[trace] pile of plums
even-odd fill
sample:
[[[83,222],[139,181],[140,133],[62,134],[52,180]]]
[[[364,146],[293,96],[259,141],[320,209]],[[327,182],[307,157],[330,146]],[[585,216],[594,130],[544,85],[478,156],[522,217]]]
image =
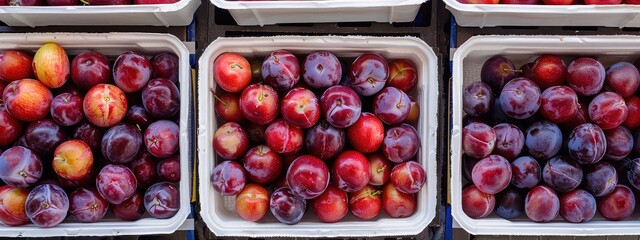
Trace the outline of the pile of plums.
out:
[[[469,83],[463,90],[463,108],[466,115],[463,120],[462,146],[464,151],[462,161],[463,175],[470,183],[462,192],[462,209],[471,218],[483,218],[495,211],[498,216],[509,219],[525,216],[536,222],[546,222],[554,220],[559,214],[565,221],[577,223],[590,221],[597,213],[604,219],[614,221],[627,219],[634,211],[640,182],[640,117],[640,99],[637,92],[640,81],[638,63],[620,62],[614,63],[606,68],[599,60],[589,57],[574,57],[545,54],[517,69],[511,60],[501,55],[490,57],[481,68],[480,81]],[[567,66],[563,59],[570,59]]]
[[[321,222],[339,222],[349,211],[361,220],[374,219],[383,209],[389,217],[407,217],[416,211],[416,195],[426,182],[426,174],[417,157],[421,139],[418,132],[411,124],[418,122],[419,106],[410,95],[418,80],[416,69],[409,60],[400,59],[389,62],[379,54],[365,53],[356,58],[349,67],[329,51],[318,51],[305,55],[301,65],[297,56],[287,50],[276,50],[265,57],[264,61],[256,60],[251,63],[243,56],[230,52],[219,55],[213,63],[215,81],[219,89],[212,89],[215,98],[214,111],[220,121],[212,142],[219,164],[212,170],[211,186],[223,196],[235,196],[235,208],[240,217],[249,221],[260,221],[269,211],[282,223],[293,224],[300,222],[309,205]]]
[[[119,55],[111,67],[108,57],[96,51],[81,52],[71,62],[64,48],[55,43],[46,43],[32,56],[30,52],[19,50],[7,50],[0,52],[0,91],[2,95],[0,107],[0,177],[3,185],[0,189],[0,222],[13,227],[31,222],[40,227],[52,227],[60,223],[69,215],[77,222],[96,222],[101,220],[110,208],[118,219],[132,221],[141,218],[145,211],[154,218],[171,218],[179,209],[179,189],[173,182],[180,181],[179,140],[179,126],[175,123],[179,117],[180,102],[178,86],[178,56],[168,52],[158,54],[150,60],[138,53],[129,51]]]

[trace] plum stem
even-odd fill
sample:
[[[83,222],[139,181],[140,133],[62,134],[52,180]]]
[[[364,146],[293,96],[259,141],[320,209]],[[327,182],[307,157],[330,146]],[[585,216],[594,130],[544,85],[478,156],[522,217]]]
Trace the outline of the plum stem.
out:
[[[387,168],[385,167],[381,167],[383,168],[379,168],[375,171],[378,173],[380,173],[385,172],[383,171]]]
[[[242,70],[244,68],[242,66],[236,63],[234,63],[229,66],[232,68],[236,68],[236,67]]]
[[[90,5],[90,3],[86,0],[80,0],[80,2],[81,2],[85,5]]]
[[[223,106],[226,106],[224,107],[228,106],[228,103],[219,98],[215,92],[215,91],[212,87],[210,90],[212,93],[215,99],[223,104]]]
[[[375,190],[377,191],[373,191],[369,194],[372,196],[376,196],[382,194],[382,191],[380,190]]]
[[[503,67],[502,70],[504,72],[513,72],[520,73],[523,71],[521,70],[511,69],[507,67]]]

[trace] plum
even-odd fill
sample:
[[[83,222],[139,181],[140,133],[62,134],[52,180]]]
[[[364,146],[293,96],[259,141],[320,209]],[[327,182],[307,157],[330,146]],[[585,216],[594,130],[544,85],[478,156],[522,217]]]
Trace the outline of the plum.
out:
[[[350,84],[356,92],[364,96],[371,96],[379,92],[384,86],[389,76],[389,69],[387,61],[381,56],[377,54],[365,53],[356,58],[352,64],[349,73]]]
[[[16,146],[8,149],[0,155],[0,177],[8,186],[19,188],[25,188],[33,185],[39,180],[43,172],[43,165],[38,155],[30,149],[20,146]]]
[[[628,129],[623,126],[619,126],[610,130],[604,131],[606,143],[606,150],[604,158],[611,161],[618,161],[626,157],[630,154],[633,149],[634,145],[634,139],[631,133]]]
[[[180,182],[180,162],[179,155],[176,154],[167,158],[160,160],[157,165],[157,175],[161,178],[167,181],[172,182]]]
[[[478,117],[485,115],[490,112],[494,104],[494,96],[490,86],[484,82],[477,81],[471,83],[464,88],[463,93],[463,108],[464,112],[472,116]],[[502,90],[502,85],[498,87]]]
[[[624,100],[622,97],[615,93],[611,92],[604,92],[599,94],[594,98],[591,101],[588,107],[589,116],[593,123],[597,125],[604,130],[607,130],[615,128],[623,123],[626,119],[628,115],[628,109]]]
[[[303,217],[307,207],[307,203],[305,199],[299,196],[294,194],[289,188],[284,187],[274,191],[270,199],[270,208],[272,213],[278,221],[289,225],[298,223]]]
[[[516,78],[506,83],[499,96],[501,105],[501,108],[507,116],[517,119],[525,119],[534,115],[540,107],[541,103],[541,92],[539,87],[531,80],[524,78]]]
[[[321,159],[308,155],[302,155],[294,160],[289,167],[286,175],[288,186],[290,186],[292,193],[306,199],[311,199],[316,197],[323,193],[329,184],[329,177],[330,179],[329,169],[325,163]]]
[[[409,161],[404,163],[399,164],[393,167],[391,171],[390,177],[391,181],[396,187],[398,191],[409,194],[413,194],[419,192],[426,182],[426,173],[423,167],[418,163],[413,161]]]
[[[568,86],[575,90],[578,95],[585,96],[592,96],[600,92],[604,84],[606,73],[605,69],[599,61],[595,59],[587,57],[583,57],[575,60],[568,65],[567,70],[567,82]]]
[[[545,120],[543,120],[534,123],[527,128],[525,135],[525,145],[532,156],[537,159],[542,160],[550,158],[556,155],[561,149],[563,141],[562,133],[559,127],[555,124]]]
[[[109,204],[98,192],[93,186],[89,188],[79,188],[70,194],[69,198],[70,204],[69,209],[69,213],[77,220],[81,222],[96,222],[101,220],[105,215],[108,209]]]
[[[607,220],[612,221],[620,221],[625,219],[629,217],[634,211],[636,202],[634,194],[631,189],[626,186],[618,184],[612,192],[607,195],[598,199],[597,204],[597,209],[601,216]]]
[[[633,95],[636,91],[640,85],[640,73],[636,67],[632,64],[628,62],[619,62],[612,65],[608,68],[606,72],[605,85],[611,89],[612,89],[622,97],[626,98]]]
[[[500,92],[504,85],[509,81],[516,77],[517,70],[515,70],[515,66],[512,61],[504,56],[500,55],[495,55],[485,61],[481,69],[481,81],[491,86],[491,89],[496,92]]]
[[[69,210],[69,198],[62,188],[53,184],[43,184],[33,188],[26,199],[25,208],[27,217],[38,227],[54,227],[63,221],[67,215],[67,211]]]
[[[354,90],[348,87],[339,85],[331,87],[324,91],[320,99],[320,103],[323,117],[332,125],[338,128],[345,128],[354,124],[360,116],[362,109],[362,104],[360,98]]]
[[[168,79],[156,78],[148,82],[142,91],[142,103],[144,107],[150,115],[156,118],[170,118],[176,115],[180,109],[180,93],[176,85]]]
[[[579,163],[584,165],[596,163],[604,157],[607,146],[605,135],[603,131],[597,125],[589,123],[585,123],[578,126],[570,133],[567,145],[569,154],[571,157]]]
[[[113,79],[117,86],[125,92],[130,93],[137,92],[143,89],[147,84],[151,78],[152,72],[153,70],[150,62],[146,57],[138,53],[129,51],[119,55],[115,62],[112,70],[113,72]]]
[[[489,194],[495,194],[505,189],[510,183],[512,176],[512,169],[510,163],[504,158],[498,155],[490,155],[476,163],[472,171],[472,180],[475,186],[482,191]]]
[[[143,197],[144,203],[145,208],[149,214],[153,217],[161,219],[165,219],[173,217],[180,209],[180,195],[178,187],[172,183],[168,182],[160,182],[153,185],[147,189]]]
[[[580,223],[587,222],[592,219],[595,215],[597,207],[596,204],[596,199],[588,192],[584,190],[580,189],[576,189],[564,194],[560,198],[560,215],[566,220],[573,223]]]
[[[249,179],[253,182],[260,184],[268,184],[276,180],[282,171],[283,167],[283,162],[281,156],[277,153],[273,151],[266,145],[259,145],[249,150],[245,155],[243,159],[243,164]]]
[[[520,188],[532,188],[536,186],[539,182],[541,178],[541,168],[537,160],[529,156],[523,156],[516,159],[511,163],[512,171],[512,177],[511,182],[515,187]]]
[[[135,176],[131,170],[125,166],[109,164],[103,167],[96,177],[96,186],[98,191],[102,197],[112,204],[119,204],[131,197],[136,192],[137,182]]]
[[[584,172],[584,176],[583,183],[585,190],[591,193],[595,197],[601,197],[608,194],[613,191],[618,182],[618,175],[616,169],[610,164],[606,162],[599,162],[592,165],[588,165],[583,167]]]
[[[324,120],[321,120],[318,124],[306,130],[305,135],[305,144],[307,151],[311,154],[324,160],[331,159],[341,152],[345,145],[346,139],[345,134],[345,130],[340,128],[335,127]]]
[[[348,208],[347,193],[337,187],[333,186],[329,186],[321,195],[317,197],[312,200],[311,206],[314,212],[320,221],[327,223],[331,223],[340,221],[345,217],[348,212]]]
[[[503,123],[492,127],[496,135],[496,141],[493,153],[500,155],[508,160],[511,160],[517,157],[521,152],[524,146],[525,137],[521,130],[517,126],[510,124]]]
[[[542,176],[545,183],[550,187],[556,191],[561,192],[567,192],[577,188],[580,184],[583,178],[584,173],[581,167],[575,161],[568,157],[562,155],[558,155],[548,160],[543,169]]]
[[[110,162],[122,164],[131,162],[136,156],[143,145],[143,136],[139,129],[130,124],[119,124],[107,130],[102,139],[101,146],[102,153]]]
[[[306,56],[303,64],[302,73],[304,81],[310,86],[316,88],[327,88],[338,84],[342,75],[342,70],[340,62],[336,56],[327,51],[316,51]]]
[[[528,217],[535,222],[548,222],[554,219],[558,215],[560,208],[560,203],[559,199],[557,195],[553,190],[546,186],[538,185],[530,190],[525,199],[525,212]]]
[[[567,122],[574,118],[577,113],[579,104],[577,94],[571,88],[564,86],[553,86],[543,91],[541,97],[540,114],[546,119],[557,124]]]
[[[525,190],[514,188],[509,188],[501,192],[496,195],[496,207],[495,211],[497,215],[503,218],[508,219],[512,219],[520,217],[524,212],[524,208],[526,192]]]
[[[407,161],[416,156],[421,145],[419,136],[417,130],[412,126],[404,123],[388,129],[385,134],[385,137],[381,146],[382,152],[387,159],[395,163],[401,163]]]
[[[489,126],[483,123],[471,123],[463,128],[462,135],[462,147],[465,153],[470,157],[479,159],[487,156],[493,152],[497,138],[495,131]]]
[[[31,150],[43,155],[47,155],[52,154],[55,149],[63,142],[67,140],[68,138],[63,128],[54,121],[50,119],[44,119],[39,121],[33,122],[27,127],[25,134],[27,142]]]
[[[175,123],[171,121],[167,120],[160,120],[153,123],[145,130],[144,135],[144,143],[148,152],[156,157],[161,158],[166,158],[174,154],[178,151],[179,145],[179,141],[180,131],[179,126]]]
[[[298,59],[291,52],[284,50],[276,50],[268,55],[263,62],[261,73],[265,84],[272,86],[275,90],[282,91],[286,91],[292,88],[299,81],[300,75],[300,65]]]
[[[382,209],[382,199],[381,197],[382,191],[371,185],[368,185],[360,190],[350,194],[348,198],[349,200],[349,209],[352,214],[360,219],[365,220],[369,220],[375,218],[379,213]]]
[[[474,185],[466,187],[462,190],[461,202],[463,212],[468,216],[475,219],[483,218],[489,215],[494,209],[495,204],[496,200],[493,194],[484,193]]]
[[[210,179],[211,184],[213,188],[217,191],[223,196],[232,196],[237,194],[245,187],[246,183],[246,178],[244,170],[242,166],[236,162],[230,161],[224,161],[216,166],[213,170]]]
[[[339,154],[334,161],[331,174],[333,182],[338,188],[346,192],[355,192],[366,186],[369,182],[371,175],[369,171],[370,167],[368,160],[362,153],[352,150],[346,150]]]
[[[134,221],[140,219],[145,212],[145,208],[143,202],[141,193],[135,192],[132,196],[121,203],[120,204],[112,205],[112,209],[115,216],[120,219],[126,221]]]
[[[417,203],[416,198],[414,194],[408,194],[398,191],[396,187],[389,181],[382,189],[382,203],[384,211],[388,215],[393,218],[398,218],[411,216],[415,212],[417,207]]]

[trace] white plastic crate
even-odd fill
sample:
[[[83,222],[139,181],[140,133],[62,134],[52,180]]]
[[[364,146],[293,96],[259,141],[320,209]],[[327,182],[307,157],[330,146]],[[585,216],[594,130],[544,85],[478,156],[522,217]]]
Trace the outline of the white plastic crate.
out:
[[[299,1],[294,0],[282,1],[275,0],[269,1],[264,1],[210,0],[213,4],[222,9],[228,9],[235,20],[239,25],[269,25],[283,23],[357,22],[362,21],[389,22],[410,22],[414,20],[416,16],[421,4],[428,0],[370,0],[366,1],[358,0],[313,0],[309,1],[305,0]]]
[[[71,25],[103,25],[110,26],[133,25],[162,26],[184,26],[189,25],[193,18],[195,12],[202,0],[181,0],[172,4],[117,5],[107,6],[0,6],[0,21],[10,26],[27,26],[31,27],[42,26]]]
[[[627,4],[617,5],[531,5],[509,4],[464,4],[457,1],[459,0],[444,0],[446,7],[454,16],[458,25],[466,27],[520,26],[585,26],[624,27],[640,27],[640,5],[631,5]]]
[[[595,56],[605,67],[620,61],[632,62],[640,56],[640,37],[634,36],[521,36],[482,36],[471,38],[457,49],[453,57],[452,94],[452,108],[453,122],[451,132],[451,189],[452,213],[453,217],[461,227],[471,234],[478,235],[529,235],[533,236],[556,235],[590,236],[603,235],[640,235],[640,214],[636,213],[623,221],[607,221],[598,214],[589,222],[576,224],[564,221],[560,216],[548,223],[536,223],[523,216],[514,220],[509,220],[501,218],[494,213],[485,218],[479,219],[470,218],[463,212],[461,204],[461,196],[463,185],[461,158],[462,154],[461,142],[463,110],[462,105],[462,90],[469,83],[480,80],[480,73],[483,63],[489,58],[495,55],[503,55],[512,60],[517,67],[534,60],[540,54],[551,53],[565,56],[565,62],[579,56]],[[640,205],[636,205],[636,211]]]
[[[189,56],[187,49],[180,40],[168,34],[132,33],[116,33],[100,34],[78,33],[29,33],[25,34],[0,34],[0,50],[11,49],[18,49],[35,52],[43,43],[52,42],[60,44],[70,57],[89,50],[98,51],[113,60],[122,53],[131,50],[142,53],[149,58],[156,54],[167,51],[175,53],[179,58],[179,86],[181,99],[179,115],[180,137],[180,169],[181,179],[179,183],[180,195],[180,209],[174,217],[167,219],[154,219],[146,213],[141,220],[133,221],[122,221],[118,219],[109,211],[103,220],[96,223],[79,223],[68,216],[64,222],[52,228],[40,228],[32,224],[14,227],[0,225],[0,237],[55,237],[90,236],[133,235],[158,234],[171,233],[177,230],[183,223],[190,212],[190,192],[189,143],[191,139],[189,135],[189,110],[191,101],[189,97],[190,91],[190,67],[188,62]]]
[[[200,215],[212,232],[218,236],[274,237],[282,236],[295,237],[376,236],[401,235],[415,235],[423,231],[435,216],[437,204],[437,190],[438,174],[436,170],[436,161],[438,81],[436,54],[426,44],[417,38],[407,37],[394,38],[372,37],[318,37],[284,36],[282,37],[247,38],[219,38],[206,49],[199,60],[199,120],[198,139]],[[417,195],[417,205],[416,212],[408,218],[389,218],[382,210],[378,217],[370,221],[361,221],[349,213],[341,222],[329,224],[320,222],[314,215],[312,210],[308,210],[301,222],[295,225],[286,225],[278,222],[270,212],[259,222],[244,221],[235,211],[235,196],[224,197],[213,189],[210,182],[211,173],[216,163],[215,153],[212,148],[212,139],[218,125],[213,110],[214,98],[209,89],[217,87],[213,78],[213,61],[223,52],[236,52],[246,57],[263,57],[278,49],[287,49],[295,54],[302,55],[318,50],[330,51],[337,56],[354,58],[363,53],[370,52],[378,53],[388,59],[407,58],[415,63],[419,74],[414,96],[421,107],[420,120],[416,127],[421,137],[421,148],[417,156],[420,163],[427,172],[427,183]]]

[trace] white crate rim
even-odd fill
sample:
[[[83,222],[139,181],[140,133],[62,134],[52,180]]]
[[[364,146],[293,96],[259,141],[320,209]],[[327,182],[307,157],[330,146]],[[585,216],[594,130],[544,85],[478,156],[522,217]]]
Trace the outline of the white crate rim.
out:
[[[289,1],[240,1],[218,0],[210,0],[212,4],[224,9],[308,9],[321,8],[325,9],[332,8],[355,8],[378,7],[390,7],[422,4],[428,0],[373,0],[364,2],[360,0],[322,0],[300,1],[291,0]]]
[[[283,237],[328,237],[351,236],[356,237],[402,235],[416,235],[423,231],[434,218],[437,210],[437,184],[438,180],[436,159],[437,125],[437,97],[432,97],[427,105],[427,96],[438,96],[437,65],[437,59],[435,54],[427,44],[414,37],[316,36],[277,36],[269,37],[219,38],[210,44],[199,59],[198,86],[199,111],[206,109],[207,114],[199,113],[198,126],[198,147],[199,195],[201,203],[200,216],[212,232],[218,236]],[[310,44],[341,44],[337,49],[353,48],[361,51],[371,51],[371,46],[406,46],[414,47],[429,64],[425,67],[428,73],[423,73],[427,88],[421,101],[421,106],[426,106],[432,111],[427,119],[427,112],[421,107],[420,119],[426,119],[421,125],[429,135],[423,138],[422,145],[421,158],[426,160],[420,164],[427,170],[427,184],[419,193],[423,200],[418,203],[418,207],[427,197],[430,206],[424,207],[425,211],[415,213],[411,218],[415,217],[419,214],[417,222],[402,221],[402,218],[383,221],[384,225],[378,222],[355,222],[326,224],[310,223],[301,222],[295,225],[275,224],[265,224],[243,221],[241,225],[231,226],[221,221],[216,214],[212,213],[211,206],[215,204],[216,198],[210,199],[208,193],[214,191],[210,185],[210,173],[213,168],[213,162],[209,158],[209,154],[213,154],[211,148],[211,140],[213,135],[207,128],[207,118],[214,115],[210,108],[200,106],[209,102],[209,88],[203,86],[208,86],[211,78],[209,73],[214,59],[213,52],[232,46],[239,47],[260,45],[275,49],[281,48],[294,50],[306,47]],[[335,49],[323,48],[323,50],[333,51]],[[432,144],[427,146],[425,139]],[[272,227],[279,226],[278,230]]]
[[[0,6],[0,14],[23,13],[35,13],[58,14],[76,14],[99,13],[111,13],[134,12],[171,12],[180,10],[188,6],[188,5],[191,0],[181,0],[177,2],[169,4],[141,4],[119,5],[103,5],[81,6],[78,5],[74,6]]]
[[[606,12],[615,13],[640,13],[640,5],[627,4],[609,5],[562,5],[526,4],[528,5],[520,4],[469,4],[461,3],[457,0],[444,0],[448,8],[460,11],[475,12],[485,12],[488,14],[493,12],[518,13],[532,13],[541,14],[560,13],[567,14],[600,13]]]
[[[189,145],[188,116],[189,112],[190,78],[189,53],[183,43],[174,36],[167,34],[143,33],[100,33],[96,34],[88,33],[2,33],[0,37],[0,49],[21,48],[18,46],[25,46],[35,50],[45,42],[56,42],[66,49],[76,48],[88,50],[89,47],[99,52],[100,45],[105,45],[109,47],[126,46],[163,46],[174,49],[180,60],[180,68],[179,79],[184,79],[179,82],[181,102],[180,111],[180,153],[181,179],[179,183],[180,193],[180,209],[174,217],[167,219],[154,219],[148,218],[130,222],[124,221],[117,221],[90,223],[63,223],[52,228],[39,228],[32,224],[14,227],[0,225],[0,236],[7,237],[58,237],[81,236],[104,236],[127,235],[158,234],[166,234],[171,233],[178,229],[186,219],[190,212],[190,174],[188,154],[190,150]],[[100,44],[94,43],[101,40]]]
[[[461,154],[462,114],[463,60],[468,54],[476,48],[486,50],[527,52],[534,50],[535,54],[552,52],[559,54],[586,54],[598,52],[623,52],[627,49],[637,50],[640,43],[640,37],[623,35],[613,36],[519,36],[490,35],[486,36],[475,36],[471,38],[458,48],[454,54],[453,59],[452,90],[452,115],[453,123],[451,129],[451,150],[450,157],[451,169],[450,190],[452,205],[452,215],[455,221],[464,229],[472,235],[516,235],[537,236],[568,235],[573,236],[636,235],[640,234],[640,221],[593,221],[578,224],[566,222],[538,223],[531,221],[511,221],[499,218],[486,219],[472,219],[463,212],[461,204],[462,183],[461,170]]]

